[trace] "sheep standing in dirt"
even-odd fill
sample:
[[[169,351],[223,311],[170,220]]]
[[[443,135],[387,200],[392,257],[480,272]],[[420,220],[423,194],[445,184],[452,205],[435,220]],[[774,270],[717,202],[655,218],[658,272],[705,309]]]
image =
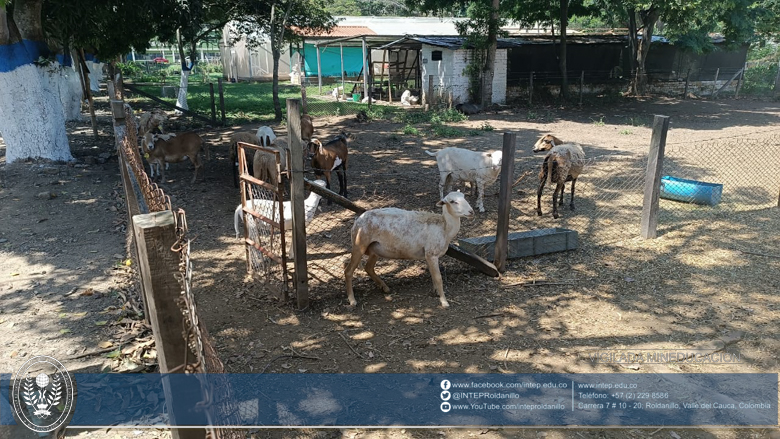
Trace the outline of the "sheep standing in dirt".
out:
[[[204,146],[203,139],[197,134],[193,132],[189,132],[179,133],[175,136],[170,137],[166,139],[148,132],[144,135],[143,146],[145,149],[145,154],[152,170],[153,175],[155,165],[161,176],[161,181],[165,182],[165,169],[163,165],[166,163],[177,163],[189,159],[193,164],[195,168],[192,183],[196,182],[198,172],[203,166],[199,156],[200,151]]]
[[[554,181],[556,185],[553,195],[553,215],[555,219],[559,218],[558,205],[562,205],[565,191],[565,182],[572,181],[571,190],[570,209],[575,210],[574,197],[576,180],[583,170],[585,159],[584,151],[579,144],[571,143],[565,143],[551,134],[546,134],[539,139],[534,146],[533,152],[547,152],[539,174],[540,183],[537,193],[537,215],[542,216],[541,203],[541,196],[546,182],[551,187]],[[560,202],[557,198],[560,193]]]
[[[231,161],[234,165],[233,166],[234,188],[239,186],[238,171],[239,164],[237,150],[238,152],[238,143],[242,142],[255,145],[260,145],[261,142],[255,133],[249,132],[236,132],[230,136],[229,140],[230,156]],[[245,156],[248,168],[249,174],[253,176],[253,160],[248,148],[245,151]]]
[[[141,138],[148,132],[155,133],[155,131],[161,134],[164,134],[163,126],[167,119],[167,115],[163,110],[156,108],[149,112],[145,112],[141,113],[137,120],[138,134]]]
[[[253,176],[259,180],[275,184],[277,172],[275,155],[266,151],[256,150],[253,159]],[[289,148],[285,140],[277,137],[272,145],[267,145],[266,148],[274,149],[279,151],[279,155],[281,172],[288,171]]]
[[[335,139],[323,144],[317,139],[312,139],[308,146],[308,156],[311,160],[311,165],[316,176],[323,175],[328,189],[331,189],[331,172],[336,172],[340,186],[338,194],[346,198],[348,197],[347,186],[348,152],[348,146],[350,141],[355,139],[354,135],[342,131]],[[330,206],[333,200],[327,200]]]
[[[442,214],[416,211],[410,211],[394,208],[380,208],[366,211],[356,219],[351,231],[352,247],[351,259],[345,271],[346,288],[350,307],[356,305],[352,283],[354,273],[364,254],[369,256],[364,268],[372,280],[380,286],[385,293],[389,293],[390,289],[376,274],[374,268],[379,258],[425,260],[431,273],[435,292],[439,295],[441,306],[445,308],[449,307],[444,291],[439,265],[439,258],[445,254],[451,241],[456,237],[460,227],[460,217],[472,217],[475,213],[461,192],[452,192],[435,204],[442,207]]]
[[[477,152],[455,147],[447,147],[435,153],[425,151],[428,155],[436,157],[440,178],[439,186],[441,198],[448,189],[450,183],[459,181],[470,182],[473,187],[475,183],[478,194],[477,205],[480,212],[485,212],[483,200],[485,186],[491,185],[497,178],[501,171],[502,157],[502,151]]]

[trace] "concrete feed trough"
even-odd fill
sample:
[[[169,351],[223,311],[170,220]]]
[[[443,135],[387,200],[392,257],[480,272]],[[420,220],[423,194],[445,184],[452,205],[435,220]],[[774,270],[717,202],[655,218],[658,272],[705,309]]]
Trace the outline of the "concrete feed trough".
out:
[[[508,238],[508,259],[565,251],[576,249],[578,245],[578,235],[577,231],[561,228],[548,228],[521,232],[509,233]],[[495,236],[458,239],[460,247],[493,262],[495,253]]]

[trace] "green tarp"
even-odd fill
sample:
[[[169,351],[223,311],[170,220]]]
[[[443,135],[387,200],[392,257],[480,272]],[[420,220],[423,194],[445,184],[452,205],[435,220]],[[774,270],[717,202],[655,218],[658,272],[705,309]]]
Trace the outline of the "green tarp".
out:
[[[338,45],[332,46],[320,47],[320,62],[323,77],[341,77],[341,51]],[[361,72],[362,66],[362,47],[343,47],[344,64],[344,68],[347,77],[354,79]],[[308,43],[304,45],[305,57],[305,73],[307,77],[315,77],[318,75],[317,62],[317,50],[313,45]]]

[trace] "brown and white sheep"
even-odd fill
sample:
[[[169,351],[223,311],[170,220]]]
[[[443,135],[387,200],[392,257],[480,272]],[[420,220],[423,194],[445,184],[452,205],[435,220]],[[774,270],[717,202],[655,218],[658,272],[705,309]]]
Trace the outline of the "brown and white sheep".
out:
[[[433,282],[435,292],[439,295],[441,306],[447,309],[449,305],[445,297],[438,259],[443,256],[460,229],[460,217],[472,217],[475,213],[461,192],[451,192],[435,204],[443,209],[441,214],[417,211],[410,211],[394,208],[380,208],[366,211],[356,219],[351,231],[352,247],[351,259],[345,270],[346,288],[350,307],[356,305],[352,284],[354,272],[364,255],[369,256],[364,268],[371,279],[379,285],[385,293],[391,292],[389,288],[376,274],[374,269],[378,258],[399,259],[426,260]]]
[[[533,148],[533,152],[547,152],[539,174],[539,187],[537,193],[537,215],[542,216],[541,203],[541,196],[546,182],[552,186],[554,181],[556,185],[553,195],[553,218],[558,219],[558,204],[562,205],[565,191],[565,182],[572,181],[571,190],[570,209],[575,210],[574,197],[576,180],[583,170],[585,162],[585,155],[581,145],[573,143],[565,143],[551,134],[545,134],[537,141]],[[560,202],[557,198],[560,193]]]

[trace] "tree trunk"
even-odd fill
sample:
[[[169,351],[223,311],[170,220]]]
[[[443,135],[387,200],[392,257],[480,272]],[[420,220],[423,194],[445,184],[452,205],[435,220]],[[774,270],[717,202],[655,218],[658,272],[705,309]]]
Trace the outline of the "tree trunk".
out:
[[[180,32],[177,28],[177,43],[181,66],[180,79],[180,83],[178,92],[176,105],[181,108],[188,110],[187,96],[189,77],[191,73],[191,67],[187,64],[182,40]],[[176,110],[175,115],[181,115],[182,111]]]
[[[630,53],[630,68],[629,77],[633,78],[636,72],[637,66],[637,57],[639,41],[637,34],[638,31],[636,17],[636,12],[634,8],[627,8],[627,14],[629,18],[628,26]]]
[[[272,91],[274,108],[275,120],[279,123],[282,119],[282,110],[279,97],[279,63],[281,52],[280,50],[272,47],[273,68],[272,73]]]
[[[565,99],[569,98],[567,67],[567,34],[566,36],[568,21],[568,0],[560,0],[560,7],[561,11],[560,22],[560,37],[561,43],[560,48],[559,65],[562,76],[561,87],[561,96]]]
[[[488,31],[488,48],[482,73],[482,88],[481,86],[482,97],[481,105],[484,110],[493,104],[493,81],[495,70],[495,62],[497,47],[497,38],[499,23],[499,0],[492,0],[492,8],[490,21]]]
[[[6,163],[31,158],[39,158],[60,161],[73,161],[65,128],[65,109],[60,93],[62,83],[68,86],[68,82],[57,62],[43,68],[33,64],[41,54],[48,55],[48,48],[41,38],[41,1],[20,0],[14,3],[15,8],[14,17],[8,17],[4,7],[0,9],[0,44],[11,50],[0,50],[4,57],[0,62],[0,132],[6,145]]]
[[[646,94],[648,80],[645,65],[651,44],[654,27],[660,16],[660,10],[654,7],[650,9],[639,13],[643,23],[642,37],[639,43],[637,53],[637,66],[635,75],[633,81],[632,88],[633,94],[638,96]]]

